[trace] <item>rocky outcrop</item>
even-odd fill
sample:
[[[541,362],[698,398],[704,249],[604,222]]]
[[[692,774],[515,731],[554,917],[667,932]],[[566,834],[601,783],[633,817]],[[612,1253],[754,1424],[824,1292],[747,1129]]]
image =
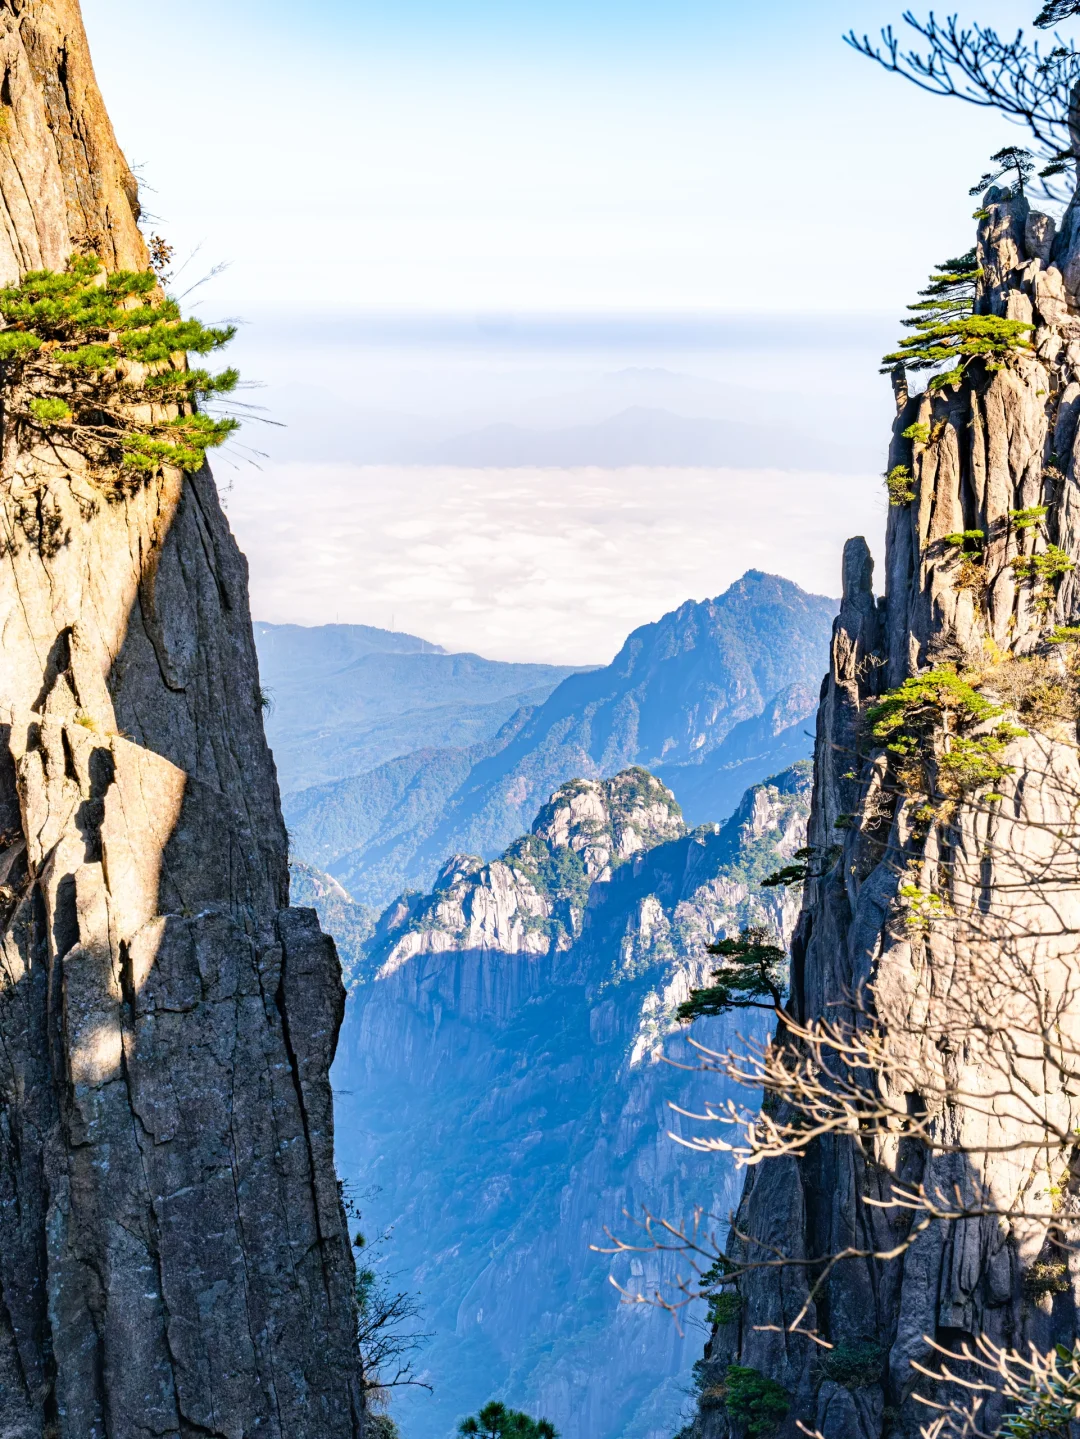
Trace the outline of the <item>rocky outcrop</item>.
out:
[[[571,780],[559,788],[539,814],[530,834],[511,846],[500,860],[487,864],[476,856],[452,855],[441,868],[431,895],[406,894],[389,907],[380,919],[369,954],[382,978],[413,956],[424,953],[491,950],[539,955],[569,948],[580,932],[591,883],[611,878],[612,868],[653,846],[685,834],[686,828],[672,793],[644,769],[633,768],[605,781]]]
[[[666,1132],[682,1123],[667,1101],[693,1109],[718,1093],[714,1079],[661,1063],[666,1048],[693,1061],[676,1036],[675,1010],[714,965],[704,945],[753,921],[791,930],[798,902],[758,883],[804,844],[810,774],[807,762],[751,792],[727,825],[686,829],[662,784],[640,771],[564,786],[541,812],[531,834],[496,865],[451,863],[445,889],[403,901],[413,918],[374,941],[373,961],[406,938],[413,944],[354,991],[335,1069],[342,1171],[378,1188],[365,1205],[365,1225],[393,1228],[393,1263],[424,1305],[424,1327],[436,1335],[419,1358],[436,1387],[432,1397],[401,1394],[395,1414],[411,1439],[439,1439],[494,1393],[550,1416],[567,1439],[669,1439],[684,1401],[683,1387],[700,1344],[695,1322],[680,1332],[667,1315],[622,1304],[607,1280],[612,1261],[589,1247],[604,1244],[604,1225],[626,1237],[643,1204],[662,1214],[726,1214],[735,1200],[733,1169],[672,1143]],[[650,1291],[674,1275],[674,1258],[645,1253],[615,1261],[620,1282]],[[721,1040],[756,1023],[744,1015],[736,1026],[719,1020],[701,1036]],[[525,929],[525,904],[544,912],[543,929]]]
[[[0,1432],[21,1439],[256,1434],[309,1439],[359,1435],[364,1407],[356,1353],[353,1258],[335,1172],[329,1072],[345,1002],[335,951],[310,910],[288,908],[287,849],[272,761],[264,739],[244,561],[222,515],[211,474],[170,471],[124,486],[101,482],[75,452],[45,443],[26,451],[5,434],[0,491]],[[105,117],[74,0],[0,2],[0,280],[13,281],[28,267],[62,268],[73,251],[94,251],[108,266],[146,267],[134,185]]]
[[[77,0],[6,0],[0,8],[0,189],[0,284],[13,284],[25,271],[39,268],[62,269],[73,251],[97,253],[108,268],[142,269],[146,262],[146,249],[137,225],[139,207],[137,183],[118,147],[94,75]]]
[[[1006,1061],[1005,1049],[1037,1031],[1036,1012],[1054,1016],[1054,1035],[1075,1029],[1075,956],[1080,900],[1073,843],[1078,792],[1074,661],[1056,640],[1080,618],[1080,447],[1080,321],[1076,313],[1077,247],[1069,215],[1061,237],[1020,198],[993,189],[979,231],[979,313],[1029,322],[1033,347],[996,370],[973,364],[962,384],[910,398],[901,386],[889,467],[908,466],[914,498],[889,508],[884,599],[874,600],[870,554],[863,539],[849,541],[844,558],[844,591],[818,723],[810,845],[815,856],[840,852],[836,863],[810,882],[792,950],[791,1014],[800,1022],[837,1018],[866,984],[894,1063],[880,1073],[881,1092],[911,1116],[923,1116],[923,1094],[968,1097],[924,1102],[937,1149],[885,1135],[826,1137],[800,1158],[773,1158],[748,1172],[730,1255],[747,1263],[769,1250],[809,1264],[751,1270],[739,1279],[740,1314],[715,1330],[700,1371],[704,1396],[692,1433],[705,1439],[744,1434],[724,1400],[728,1364],[744,1365],[783,1385],[792,1405],[777,1434],[817,1431],[826,1439],[914,1438],[933,1415],[914,1396],[933,1387],[911,1364],[933,1365],[932,1342],[954,1350],[979,1334],[1021,1350],[1074,1342],[1080,1287],[1076,1258],[1047,1248],[1050,1194],[1059,1213],[1075,1207],[1074,1151],[1046,1141],[1039,1108],[1067,1135],[1080,1119],[1067,1077],[1046,1060],[1055,1038],[1032,1066]],[[934,814],[906,797],[897,764],[867,730],[866,708],[882,692],[944,665],[966,676],[1022,726],[999,757],[1013,772],[971,787]],[[921,1183],[972,1208],[967,1219],[934,1219],[910,1244],[912,1213],[866,1203],[891,1198],[894,1183]],[[814,1262],[852,1247],[871,1255],[897,1248],[897,1258],[847,1258],[810,1294]],[[1059,1261],[1060,1283],[1034,1283],[1047,1260]],[[835,1347],[827,1351],[791,1325],[806,1304],[800,1325]],[[991,1432],[1001,1411],[991,1398],[981,1422]],[[958,542],[963,531],[982,533],[974,555]],[[1011,1016],[997,1040],[990,1019]]]

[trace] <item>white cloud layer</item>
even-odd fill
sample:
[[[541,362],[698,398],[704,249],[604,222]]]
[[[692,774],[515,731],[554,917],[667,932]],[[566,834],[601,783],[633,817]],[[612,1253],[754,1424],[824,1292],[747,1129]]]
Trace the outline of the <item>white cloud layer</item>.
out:
[[[481,469],[296,463],[240,472],[225,498],[231,523],[250,562],[253,615],[271,622],[371,624],[415,633],[453,650],[472,650],[493,658],[587,664],[607,662],[630,630],[691,599],[717,595],[750,567],[778,573],[817,593],[838,594],[841,548],[848,536],[862,533],[877,550],[884,532],[885,500],[880,478],[792,472],[718,469]]]

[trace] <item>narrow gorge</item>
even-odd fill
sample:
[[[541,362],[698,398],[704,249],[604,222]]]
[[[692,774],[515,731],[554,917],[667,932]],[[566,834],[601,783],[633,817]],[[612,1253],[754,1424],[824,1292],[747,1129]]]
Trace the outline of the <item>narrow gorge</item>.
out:
[[[805,845],[810,765],[805,761],[749,792],[726,823],[687,827],[669,789],[641,768],[602,781],[574,780],[560,787],[525,834],[496,859],[451,855],[429,893],[406,893],[390,904],[350,965],[354,983],[335,1070],[341,1172],[372,1191],[362,1203],[371,1234],[391,1230],[388,1266],[420,1300],[430,1338],[417,1363],[435,1391],[398,1394],[393,1413],[410,1439],[440,1439],[492,1392],[549,1418],[566,1439],[618,1434],[646,1439],[677,1429],[691,1367],[701,1347],[703,1304],[681,1330],[664,1314],[620,1303],[608,1273],[627,1288],[664,1289],[678,1269],[670,1254],[605,1255],[605,1228],[622,1235],[630,1215],[731,1209],[737,1198],[734,1169],[673,1143],[666,1135],[689,1125],[669,1104],[696,1110],[715,1089],[708,1077],[663,1063],[664,1054],[693,1065],[695,1056],[678,1041],[677,1007],[709,977],[711,939],[756,922],[790,933],[798,906],[792,894],[760,883]],[[763,1019],[745,1015],[703,1022],[698,1036],[719,1045],[764,1028]],[[327,926],[341,923],[341,908],[320,897]]]

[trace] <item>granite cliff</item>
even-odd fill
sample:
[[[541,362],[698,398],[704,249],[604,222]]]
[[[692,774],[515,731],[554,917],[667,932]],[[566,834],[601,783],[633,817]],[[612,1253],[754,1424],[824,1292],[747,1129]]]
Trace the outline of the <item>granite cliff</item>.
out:
[[[1077,776],[1075,644],[1079,614],[1080,253],[1075,199],[1059,230],[1020,195],[998,188],[987,192],[978,231],[975,315],[1019,321],[1024,341],[999,365],[974,361],[954,382],[911,397],[897,374],[897,415],[888,468],[894,487],[886,537],[884,598],[875,600],[868,546],[854,539],[845,547],[842,602],[819,716],[809,837],[816,854],[841,846],[837,861],[810,879],[792,947],[791,1024],[805,1027],[827,1019],[880,1035],[879,1114],[789,1153],[748,1169],[728,1258],[745,1269],[700,1367],[702,1403],[689,1433],[707,1439],[746,1434],[746,1410],[731,1409],[732,1384],[752,1372],[782,1388],[788,1408],[765,1427],[783,1437],[816,1431],[826,1439],[914,1439],[936,1417],[916,1395],[951,1404],[964,1395],[921,1374],[982,1337],[1005,1348],[1048,1350],[1076,1339],[1080,1272],[1069,1236],[1076,1210],[1076,1092],[1071,1077],[1080,903],[1075,858]],[[1003,1406],[990,1393],[978,1432],[996,1432]],[[923,730],[910,717],[916,695],[936,694]],[[942,739],[960,711],[942,697],[949,685],[971,721]],[[889,1208],[900,1186],[929,1200]],[[794,1261],[783,1267],[754,1264],[768,1253]],[[843,1251],[850,1256],[827,1270],[823,1261]]]
[[[272,759],[265,743],[244,561],[226,524],[208,467],[191,474],[163,465],[125,484],[111,482],[70,442],[17,427],[5,412],[0,499],[0,1433],[22,1439],[265,1434],[287,1439],[350,1439],[363,1429],[363,1393],[356,1353],[353,1259],[334,1167],[330,1070],[345,1001],[336,954],[311,910],[289,908],[287,849]],[[15,285],[28,270],[64,271],[72,254],[97,257],[106,271],[148,271],[135,182],[119,150],[98,92],[76,0],[3,0],[0,4],[0,284]]]
[[[567,1439],[666,1439],[677,1425],[700,1340],[700,1316],[682,1334],[666,1315],[622,1305],[608,1282],[611,1260],[589,1249],[625,1223],[622,1210],[689,1214],[695,1204],[724,1215],[735,1201],[734,1171],[676,1145],[666,1132],[679,1123],[667,1101],[693,1106],[705,1095],[700,1077],[659,1062],[677,1026],[674,1009],[710,971],[705,943],[754,920],[790,930],[798,902],[758,883],[804,844],[810,766],[806,762],[751,790],[726,825],[687,828],[668,789],[642,769],[563,785],[541,809],[531,830],[494,860],[454,855],[428,894],[406,894],[389,906],[351,967],[356,977],[334,1073],[342,1174],[374,1189],[364,1204],[366,1224],[392,1228],[392,1262],[401,1283],[419,1292],[432,1342],[420,1357],[435,1394],[400,1395],[394,1411],[410,1439],[438,1439],[493,1393],[550,1416]],[[670,1259],[645,1256],[615,1263],[620,1280],[660,1284],[672,1274]],[[757,1021],[705,1025],[718,1043]]]

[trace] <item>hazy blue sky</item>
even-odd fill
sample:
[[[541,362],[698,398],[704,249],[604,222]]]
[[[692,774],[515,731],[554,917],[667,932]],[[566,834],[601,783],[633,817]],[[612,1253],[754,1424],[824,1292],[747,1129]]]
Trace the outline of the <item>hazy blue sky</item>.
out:
[[[752,564],[835,594],[843,539],[862,532],[879,552],[885,508],[880,478],[892,404],[877,361],[931,265],[973,242],[971,186],[992,151],[1019,133],[984,113],[924,96],[850,52],[840,38],[848,25],[873,32],[902,9],[902,0],[784,0],[774,5],[695,0],[184,0],[82,0],[96,65],[121,143],[145,182],[144,202],[181,257],[202,244],[175,289],[224,260],[231,267],[197,295],[204,317],[246,319],[233,356],[286,430],[247,425],[240,439],[270,452],[262,470],[214,460],[233,524],[250,561],[255,612],[263,619],[387,624],[497,657],[585,662],[610,658],[628,631],[688,598],[716,594]],[[660,397],[633,401],[753,423],[786,444],[791,470],[460,469],[386,464],[371,437],[448,435],[495,424],[565,426],[614,415],[628,388]],[[803,434],[831,437],[858,449],[865,473],[812,474]],[[978,15],[1008,28],[1029,21],[1038,0],[980,0]]]
[[[155,190],[146,200],[181,248],[203,239],[207,258],[231,260],[233,273],[217,293],[248,310],[349,306],[424,309],[892,310],[905,301],[928,265],[968,239],[969,186],[1009,128],[977,113],[920,95],[848,51],[839,38],[847,25],[873,30],[901,10],[900,0],[784,0],[774,5],[695,0],[518,0],[304,0],[184,0],[83,0],[96,63],[122,144]],[[1028,21],[1035,4],[987,0],[978,13],[1007,25]]]

